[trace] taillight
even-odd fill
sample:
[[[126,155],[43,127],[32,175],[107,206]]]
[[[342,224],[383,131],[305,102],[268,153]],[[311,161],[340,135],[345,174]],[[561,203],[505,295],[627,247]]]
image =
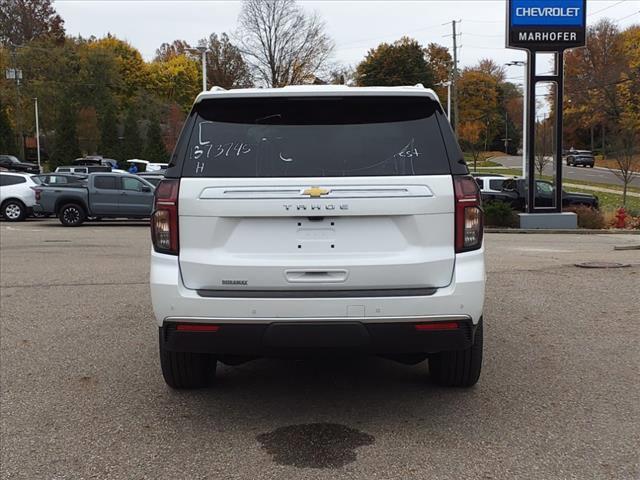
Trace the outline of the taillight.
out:
[[[220,327],[216,325],[198,324],[177,324],[176,329],[177,331],[186,332],[217,332]]]
[[[179,180],[175,179],[165,179],[160,182],[155,190],[154,211],[151,217],[151,232],[153,247],[156,252],[177,255],[179,252],[178,219],[178,202]]]
[[[481,247],[483,236],[483,214],[481,200],[481,195],[476,182],[471,176],[454,176],[454,185],[456,202],[455,207],[455,244],[457,253],[478,249]]]
[[[30,187],[34,190],[35,194],[35,201],[39,203],[39,202],[41,198],[41,194],[42,190],[36,187]]]
[[[441,331],[456,330],[459,328],[459,324],[456,322],[435,322],[431,323],[415,324],[415,330],[420,331]]]

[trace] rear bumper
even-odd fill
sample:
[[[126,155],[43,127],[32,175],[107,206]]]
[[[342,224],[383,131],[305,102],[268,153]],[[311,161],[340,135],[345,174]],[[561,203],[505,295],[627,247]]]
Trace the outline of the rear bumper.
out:
[[[188,351],[206,351],[210,353],[248,355],[272,354],[274,349],[286,350],[341,347],[378,353],[417,353],[462,348],[470,345],[474,328],[482,317],[485,288],[484,250],[457,254],[454,273],[450,284],[428,295],[398,296],[326,297],[237,297],[203,296],[198,291],[186,288],[182,281],[177,257],[152,252],[150,278],[151,295],[157,325],[161,330],[167,348]],[[416,331],[415,326],[420,322],[460,322],[460,328],[453,331]],[[181,323],[210,324],[221,326],[217,332],[178,332],[174,327]],[[321,339],[332,340],[317,346],[312,342]]]
[[[594,165],[594,160],[590,159],[584,159],[576,158],[578,159],[575,159],[571,162],[575,165]]]
[[[160,329],[160,340],[164,349],[172,351],[207,353],[219,356],[306,356],[315,354],[347,352],[353,354],[397,355],[402,354],[427,354],[445,350],[457,350],[467,348],[472,345],[476,326],[467,318],[460,317],[456,322],[446,321],[447,325],[458,325],[455,329],[443,331],[423,331],[416,329],[415,323],[373,323],[354,321],[347,319],[336,321],[319,321],[256,323],[233,323],[221,324],[216,332],[185,332],[177,330],[178,323],[167,322]]]

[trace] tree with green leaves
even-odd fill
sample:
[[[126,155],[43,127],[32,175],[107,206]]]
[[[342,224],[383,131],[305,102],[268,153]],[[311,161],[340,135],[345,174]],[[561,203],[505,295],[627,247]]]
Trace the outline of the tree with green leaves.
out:
[[[98,149],[99,154],[107,158],[121,159],[120,144],[118,136],[118,122],[115,110],[115,106],[111,103],[107,103],[103,109],[99,116],[99,121],[100,139]]]
[[[157,117],[153,117],[150,121],[147,131],[144,152],[144,158],[150,162],[167,163],[169,155],[166,149],[162,135],[162,130]]]
[[[51,38],[59,42],[63,42],[65,37],[64,22],[54,9],[51,0],[0,0],[0,42],[5,45],[22,45],[38,38]]]
[[[122,159],[125,160],[129,159],[140,158],[143,148],[141,137],[138,124],[138,118],[135,108],[130,108],[127,112],[124,123],[124,127],[122,147]]]
[[[77,122],[77,115],[76,106],[71,102],[63,102],[58,114],[56,122],[54,146],[49,163],[51,170],[60,165],[70,164],[72,161],[80,156],[76,124]]]
[[[363,61],[356,68],[356,83],[360,86],[388,86],[411,85],[421,83],[426,87],[431,87],[434,82],[434,73],[427,62],[423,48],[415,39],[404,37],[392,44],[382,43],[376,48],[370,50]]]
[[[11,125],[5,107],[0,100],[0,153],[17,155],[17,149],[15,141],[15,134]]]

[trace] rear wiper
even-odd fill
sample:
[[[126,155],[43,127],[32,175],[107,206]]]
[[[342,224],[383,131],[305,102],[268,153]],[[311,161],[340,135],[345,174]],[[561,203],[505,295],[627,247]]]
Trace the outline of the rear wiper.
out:
[[[254,120],[254,124],[255,122],[257,124],[269,119],[276,118],[282,119],[282,115],[280,114],[273,114],[267,116],[258,118]]]

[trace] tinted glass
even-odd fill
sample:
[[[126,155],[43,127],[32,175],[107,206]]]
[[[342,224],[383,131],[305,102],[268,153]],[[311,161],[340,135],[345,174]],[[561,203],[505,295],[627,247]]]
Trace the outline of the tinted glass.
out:
[[[501,190],[504,182],[504,180],[500,179],[496,179],[498,180],[489,180],[489,184],[491,189],[496,190]]]
[[[551,195],[553,192],[553,186],[545,182],[536,182],[536,188],[538,193],[546,195]]]
[[[62,172],[69,172],[72,170],[69,168],[58,168],[57,171]]]
[[[114,176],[97,176],[94,180],[94,184],[95,188],[104,189],[109,189],[113,190],[118,189],[118,181],[117,183],[118,178]]]
[[[0,185],[5,186],[14,185],[24,183],[26,183],[26,179],[24,177],[12,175],[3,175],[1,176],[0,177],[1,181]]]
[[[142,191],[142,188],[143,184],[140,180],[133,178],[127,177],[123,177],[122,180],[123,189],[125,190],[138,191]]]
[[[503,189],[511,191],[516,190],[517,186],[517,184],[515,180],[505,180],[503,184]]]
[[[159,184],[162,179],[162,177],[144,177],[146,181],[147,181],[153,185],[156,186]]]
[[[281,177],[370,176],[448,174],[451,170],[442,134],[436,116],[440,109],[437,103],[425,97],[308,97],[229,99],[204,101],[196,106],[196,117],[190,132],[183,132],[189,139],[182,170],[182,177]]]

